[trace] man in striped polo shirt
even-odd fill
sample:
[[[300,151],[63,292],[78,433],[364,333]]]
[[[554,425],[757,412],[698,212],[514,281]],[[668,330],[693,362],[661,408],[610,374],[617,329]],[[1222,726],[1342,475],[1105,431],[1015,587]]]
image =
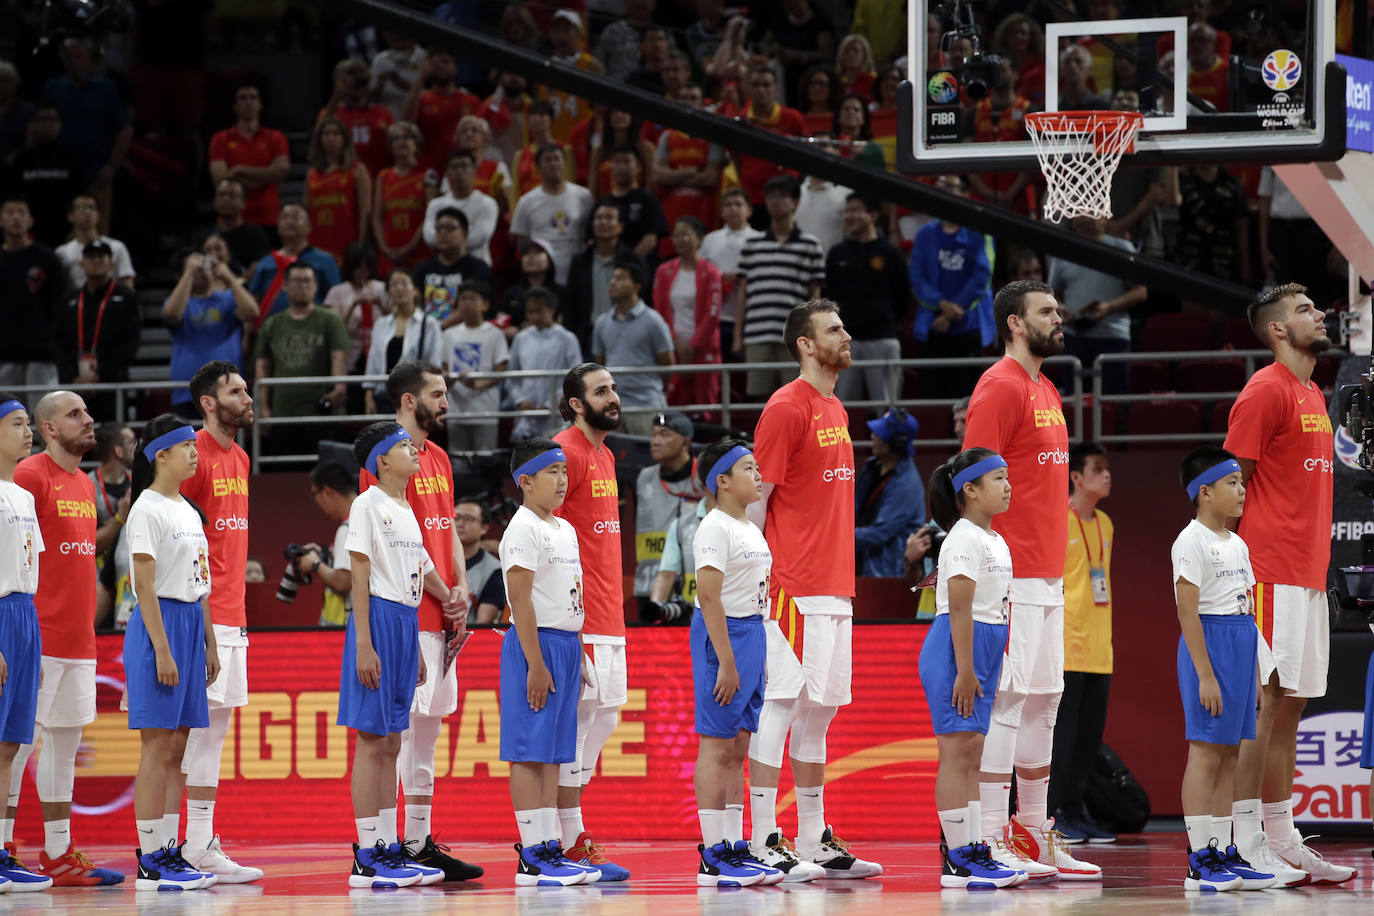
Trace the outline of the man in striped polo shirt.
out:
[[[817,238],[796,226],[794,217],[800,197],[800,183],[792,175],[778,175],[765,184],[765,204],[770,217],[770,226],[761,237],[745,241],[740,259],[736,284],[737,310],[734,345],[737,353],[742,347],[746,362],[793,362],[783,342],[783,330],[789,311],[802,301],[819,297],[824,274],[824,252]],[[790,371],[752,370],[747,373],[746,387],[750,398],[764,399],[790,379]]]

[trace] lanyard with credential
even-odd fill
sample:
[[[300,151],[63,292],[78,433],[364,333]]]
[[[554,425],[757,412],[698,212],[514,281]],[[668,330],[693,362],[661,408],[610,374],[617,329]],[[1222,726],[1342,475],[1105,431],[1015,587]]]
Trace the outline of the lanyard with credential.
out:
[[[84,326],[84,311],[85,289],[83,288],[78,297],[78,352],[85,354],[94,354],[97,348],[104,314],[108,303],[116,286],[116,281],[111,280],[99,305],[92,340],[89,349],[85,347]]]
[[[1089,565],[1090,581],[1094,604],[1101,606],[1110,605],[1110,593],[1107,580],[1105,564],[1105,538],[1103,534],[1101,522],[1094,513],[1094,519],[1099,537],[1099,560],[1094,564],[1084,526],[1081,517],[1070,502],[1070,509],[1080,529],[1080,534]]]

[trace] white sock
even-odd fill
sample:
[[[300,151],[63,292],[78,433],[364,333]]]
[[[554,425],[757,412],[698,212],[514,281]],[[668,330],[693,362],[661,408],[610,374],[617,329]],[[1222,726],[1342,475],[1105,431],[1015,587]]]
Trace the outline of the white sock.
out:
[[[360,849],[372,848],[381,837],[377,816],[355,818],[355,824],[358,838],[357,842]]]
[[[162,829],[162,818],[140,819],[136,820],[138,844],[137,848],[144,854],[149,853],[164,845],[160,840]]]
[[[1039,828],[1048,820],[1047,800],[1049,777],[1038,779],[1028,779],[1017,776],[1018,819],[1026,825]]]
[[[824,812],[824,787],[797,787],[795,793],[797,804],[798,829],[797,844],[800,848],[808,849],[818,846],[826,828]]]
[[[980,842],[982,839],[982,810],[981,801],[977,800],[970,800],[968,803],[969,842]]]
[[[751,786],[749,790],[752,827],[752,843],[760,848],[764,846],[771,834],[778,832],[776,816],[777,787],[761,787]]]
[[[14,820],[6,818],[0,818],[0,842],[9,843],[13,843]]]
[[[938,814],[946,845],[951,849],[964,846],[971,842],[972,830],[968,807],[954,809],[940,810]]]
[[[1214,832],[1211,815],[1193,815],[1184,818],[1189,847],[1195,852],[1206,849],[1212,840]]]
[[[709,848],[728,838],[725,823],[726,815],[723,809],[698,809],[698,817],[704,845]]]
[[[1239,850],[1252,853],[1256,835],[1261,832],[1261,801],[1257,798],[1234,801],[1232,805],[1233,829]]]
[[[556,809],[560,828],[555,836],[561,834],[561,845],[565,850],[570,848],[576,844],[577,840],[585,830],[581,807],[576,807]]]
[[[997,782],[979,782],[982,832],[984,838],[990,840],[1002,838],[1009,821],[1009,795],[1012,784],[998,780]]]
[[[1218,845],[1223,851],[1232,844],[1232,823],[1233,819],[1231,815],[1219,816],[1213,815],[1212,820],[1213,835],[1218,840]]]
[[[70,819],[44,821],[45,836],[44,852],[51,859],[63,855],[71,846],[70,825]]]
[[[542,809],[526,809],[514,811],[522,847],[527,849],[544,843],[546,839],[543,835],[545,830]]]
[[[398,841],[397,830],[397,808],[393,805],[389,807],[379,809],[378,818],[378,836],[389,846]]]
[[[161,820],[161,845],[165,846],[169,843],[180,844],[180,812],[164,814]]]
[[[743,803],[739,804],[727,804],[725,811],[725,838],[734,843],[744,840],[743,827]]]
[[[560,835],[560,820],[557,807],[546,807],[538,809],[541,838],[540,842],[549,841],[559,841]]]
[[[407,840],[413,839],[422,844],[427,840],[431,833],[431,819],[432,805],[414,805],[406,804],[405,809],[405,826],[404,835]]]
[[[187,833],[186,838],[187,844],[196,849],[202,849],[208,846],[213,837],[213,820],[215,801],[211,800],[195,800],[187,799]]]
[[[1295,828],[1293,819],[1291,799],[1279,802],[1263,803],[1261,807],[1265,834],[1276,843],[1283,845],[1289,845],[1292,841],[1292,834]]]

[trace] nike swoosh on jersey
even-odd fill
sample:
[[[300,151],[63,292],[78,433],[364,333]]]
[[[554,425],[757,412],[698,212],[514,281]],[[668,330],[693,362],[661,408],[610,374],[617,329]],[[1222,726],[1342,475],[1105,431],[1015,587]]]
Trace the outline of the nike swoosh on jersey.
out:
[[[1030,394],[1029,397],[1030,400],[1033,401],[1035,400],[1036,396],[1035,394]]]
[[[813,415],[813,420],[818,419],[819,419],[823,416],[823,412]]]
[[[53,489],[56,491],[60,491],[65,485],[58,484],[54,484]]]
[[[1305,402],[1306,398],[1298,398],[1297,401],[1298,404],[1302,404]]]

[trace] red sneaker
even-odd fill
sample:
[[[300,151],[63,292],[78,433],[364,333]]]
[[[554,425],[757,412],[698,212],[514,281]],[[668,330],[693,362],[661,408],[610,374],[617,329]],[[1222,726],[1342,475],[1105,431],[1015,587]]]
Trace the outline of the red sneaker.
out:
[[[123,883],[125,875],[115,871],[95,866],[84,853],[72,846],[65,853],[55,858],[49,858],[44,850],[40,852],[39,862],[42,872],[52,878],[54,887],[84,887],[107,886]]]
[[[606,882],[626,881],[630,876],[629,870],[609,860],[605,854],[604,847],[592,840],[588,832],[583,831],[578,837],[574,845],[565,852],[567,858],[576,863],[597,868],[601,871],[600,881]]]

